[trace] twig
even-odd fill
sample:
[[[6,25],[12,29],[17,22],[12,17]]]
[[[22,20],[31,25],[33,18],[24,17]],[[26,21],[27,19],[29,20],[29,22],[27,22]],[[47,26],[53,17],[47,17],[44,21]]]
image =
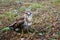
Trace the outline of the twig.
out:
[[[28,40],[35,35],[38,31],[37,32],[35,28],[35,32],[30,35],[26,40]]]

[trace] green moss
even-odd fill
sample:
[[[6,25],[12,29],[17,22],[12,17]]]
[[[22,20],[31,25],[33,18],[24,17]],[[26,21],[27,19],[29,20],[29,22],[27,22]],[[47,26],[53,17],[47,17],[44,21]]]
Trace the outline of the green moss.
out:
[[[1,31],[11,30],[10,29],[9,27],[8,27],[3,28]]]

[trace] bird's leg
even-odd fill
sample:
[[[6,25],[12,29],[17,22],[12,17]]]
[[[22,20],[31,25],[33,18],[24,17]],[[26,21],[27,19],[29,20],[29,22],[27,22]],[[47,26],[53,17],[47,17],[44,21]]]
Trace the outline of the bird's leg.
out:
[[[30,34],[31,33],[30,30],[31,30],[30,25],[27,29],[27,33]]]
[[[21,37],[23,37],[24,33],[22,29],[22,32]]]
[[[28,35],[30,33],[28,27],[27,30]]]

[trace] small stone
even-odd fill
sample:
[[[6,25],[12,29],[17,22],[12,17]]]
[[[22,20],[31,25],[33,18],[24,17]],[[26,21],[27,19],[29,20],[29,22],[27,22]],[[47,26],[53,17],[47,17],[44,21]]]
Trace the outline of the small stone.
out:
[[[24,40],[24,38],[21,38],[21,40]]]

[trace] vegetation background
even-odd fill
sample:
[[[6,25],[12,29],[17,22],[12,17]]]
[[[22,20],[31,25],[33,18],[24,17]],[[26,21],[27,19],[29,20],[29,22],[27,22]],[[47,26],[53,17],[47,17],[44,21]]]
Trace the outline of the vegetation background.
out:
[[[60,40],[60,0],[0,0],[0,29],[1,29],[13,23],[17,18],[21,17],[27,8],[30,8],[33,13],[34,14],[33,19],[34,21],[33,22],[32,28],[36,28],[37,31],[39,31],[38,34],[35,34],[34,36],[30,37],[31,34],[30,33],[29,34],[27,33],[27,34],[16,34],[16,32],[10,30],[10,31],[8,31],[1,33],[1,35],[0,35],[0,40],[20,40],[22,35],[23,35],[23,38],[26,38],[24,40],[29,38],[29,40]],[[22,3],[22,5],[19,4]],[[30,37],[30,38],[29,37]]]

